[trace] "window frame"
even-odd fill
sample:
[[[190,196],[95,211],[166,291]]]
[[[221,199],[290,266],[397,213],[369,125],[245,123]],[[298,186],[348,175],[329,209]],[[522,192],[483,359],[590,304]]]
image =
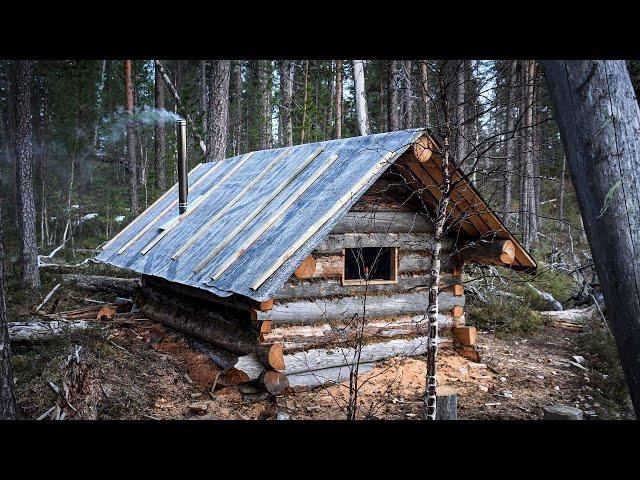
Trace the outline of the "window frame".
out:
[[[398,284],[398,247],[377,246],[375,247],[366,247],[344,248],[342,250],[342,262],[341,283],[343,286],[364,285],[373,285]],[[346,261],[347,258],[346,251],[348,249],[352,250],[361,248],[389,248],[391,257],[391,280],[374,279],[372,280],[360,279],[345,279]]]

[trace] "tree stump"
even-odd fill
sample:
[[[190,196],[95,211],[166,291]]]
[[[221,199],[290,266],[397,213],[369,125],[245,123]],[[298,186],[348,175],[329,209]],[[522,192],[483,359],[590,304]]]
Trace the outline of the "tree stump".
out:
[[[543,420],[583,420],[583,411],[579,409],[567,406],[561,405],[552,405],[544,408],[544,413]]]
[[[454,389],[450,387],[437,387],[436,414],[436,420],[457,420],[457,395]]]

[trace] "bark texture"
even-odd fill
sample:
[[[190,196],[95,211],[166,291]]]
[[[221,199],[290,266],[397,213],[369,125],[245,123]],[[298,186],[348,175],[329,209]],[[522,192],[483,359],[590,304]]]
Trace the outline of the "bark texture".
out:
[[[624,61],[589,61],[543,61],[542,65],[545,71],[559,129],[596,269],[602,285],[609,323],[617,345],[622,366],[625,372],[636,415],[640,415],[640,255],[640,141],[640,110],[626,66]]]
[[[139,210],[138,195],[138,189],[136,154],[135,148],[136,144],[135,133],[135,125],[133,121],[134,97],[134,93],[132,75],[132,60],[124,60],[124,75],[126,108],[127,114],[131,117],[127,125],[127,163],[129,171],[129,180],[130,198],[131,212],[134,217],[138,214]]]
[[[293,146],[292,113],[293,81],[294,69],[294,65],[293,61],[287,60],[282,60],[279,65],[280,85],[280,90],[282,101],[280,108],[280,143],[284,146]]]
[[[229,117],[229,97],[230,69],[231,65],[229,60],[210,60],[210,84],[207,129],[207,133],[206,158],[208,162],[222,160],[226,157],[227,140]]]
[[[166,178],[166,161],[165,157],[166,153],[165,126],[161,121],[155,123],[155,159],[156,181],[156,187],[162,191],[166,190],[167,183]],[[158,110],[165,110],[165,102],[164,81],[157,65],[155,65],[155,108]]]
[[[4,249],[2,225],[2,200],[0,197],[0,420],[10,420],[15,418],[16,414],[16,410],[14,390],[14,379],[11,361],[11,354],[9,334],[7,320],[7,316],[4,285]],[[0,184],[2,183],[1,172],[0,173]]]
[[[368,135],[370,131],[367,107],[366,91],[365,86],[365,77],[363,64],[362,60],[353,60],[353,72],[354,78],[355,98],[357,117],[358,131],[360,135]]]
[[[19,217],[22,269],[22,285],[27,288],[36,289],[40,287],[40,281],[37,258],[38,253],[35,220],[36,216],[33,183],[31,92],[33,80],[33,61],[17,61],[16,116],[17,130],[16,143],[17,165],[17,181],[18,201],[20,206]]]
[[[342,102],[343,94],[343,64],[342,60],[336,60],[336,77],[335,100],[335,138],[338,139],[342,138],[342,108],[343,100]]]
[[[502,206],[504,222],[507,226],[511,219],[512,176],[513,170],[513,158],[515,151],[514,145],[515,127],[515,119],[513,105],[515,99],[514,90],[516,82],[516,74],[517,60],[509,61],[507,93],[505,148],[504,178],[503,189],[503,197]]]
[[[390,61],[389,64],[388,87],[388,117],[389,131],[393,131],[398,130],[399,126],[398,99],[398,83],[399,79],[398,66],[398,61]]]

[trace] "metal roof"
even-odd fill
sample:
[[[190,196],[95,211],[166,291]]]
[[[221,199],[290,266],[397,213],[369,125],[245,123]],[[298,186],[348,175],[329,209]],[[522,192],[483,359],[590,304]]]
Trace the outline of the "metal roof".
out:
[[[178,216],[177,199],[177,185],[173,187],[108,243],[96,259],[116,266],[205,290],[222,297],[236,293],[258,301],[268,300],[278,291],[300,263],[382,173],[424,133],[425,129],[413,129],[253,152],[212,163],[199,164],[189,174],[189,208],[183,216]]]

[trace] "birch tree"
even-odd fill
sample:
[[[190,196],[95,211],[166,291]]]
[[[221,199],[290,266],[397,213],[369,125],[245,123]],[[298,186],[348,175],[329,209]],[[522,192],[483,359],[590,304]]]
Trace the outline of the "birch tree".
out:
[[[230,69],[231,65],[229,60],[210,60],[210,78],[209,103],[208,107],[209,117],[207,124],[207,133],[206,158],[208,162],[222,160],[226,157],[227,140],[229,117],[229,99]]]
[[[16,141],[18,202],[20,206],[19,217],[22,269],[22,285],[27,288],[36,289],[40,288],[40,280],[38,268],[38,255],[35,218],[36,218],[33,182],[32,133],[31,92],[33,80],[33,61],[17,61],[16,72],[17,79],[16,90],[16,118],[17,130]]]
[[[565,61],[542,61],[566,157],[596,269],[603,288],[604,299],[607,306],[607,318],[617,345],[622,367],[625,373],[636,415],[640,418],[640,256],[638,250],[640,243],[640,128],[640,111],[625,61],[581,60]]]
[[[357,115],[358,130],[360,135],[368,135],[370,130],[369,125],[366,94],[364,69],[362,60],[353,60],[353,70],[355,94],[356,111]]]

